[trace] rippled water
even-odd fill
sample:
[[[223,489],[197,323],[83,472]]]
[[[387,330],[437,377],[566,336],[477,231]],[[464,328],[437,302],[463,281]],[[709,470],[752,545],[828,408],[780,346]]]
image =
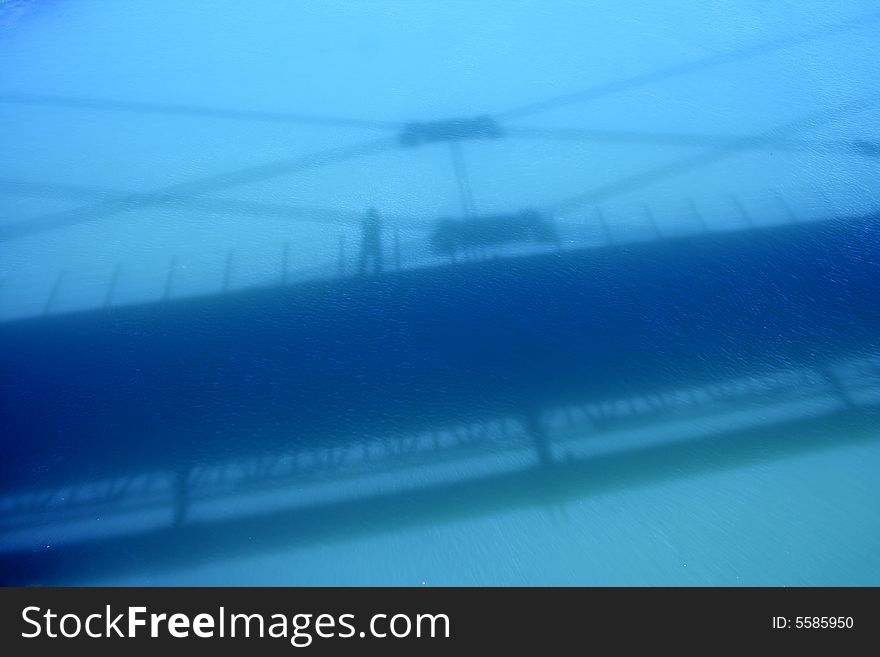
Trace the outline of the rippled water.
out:
[[[877,192],[880,16],[869,2],[705,5],[698,3],[343,3],[309,7],[283,2],[8,2],[0,2],[0,121],[6,127],[0,159],[0,478],[0,580],[5,583],[532,585],[879,584],[880,526],[876,469],[880,461],[880,272]],[[357,272],[362,255],[379,253],[383,270]],[[438,248],[440,228],[460,234],[459,248]],[[381,216],[374,236],[362,221],[369,207]]]

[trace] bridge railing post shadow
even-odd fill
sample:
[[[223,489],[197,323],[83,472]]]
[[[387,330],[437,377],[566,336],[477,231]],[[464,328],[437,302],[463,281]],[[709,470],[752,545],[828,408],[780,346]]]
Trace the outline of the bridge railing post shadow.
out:
[[[283,287],[288,284],[289,251],[289,241],[284,241],[282,246],[281,267],[281,271],[280,282]]]
[[[227,253],[223,277],[222,289],[222,293],[226,293],[230,290],[231,278],[234,256],[234,251],[231,247]]]
[[[63,282],[66,275],[66,271],[60,271],[53,284],[43,308],[43,315],[50,315],[52,308],[55,304]]]
[[[779,192],[774,190],[773,194],[782,208],[789,221],[794,224],[801,223],[801,220],[797,214],[793,210],[789,204]]]
[[[178,262],[177,256],[173,255],[170,260],[162,299],[164,301],[168,301],[171,297],[173,287],[174,277]]]
[[[112,306],[114,294],[121,274],[122,264],[118,262],[115,266],[109,282],[104,301],[104,308],[109,308]]]
[[[346,254],[345,237],[340,234],[338,242],[338,273],[339,277],[344,277],[346,273]]]

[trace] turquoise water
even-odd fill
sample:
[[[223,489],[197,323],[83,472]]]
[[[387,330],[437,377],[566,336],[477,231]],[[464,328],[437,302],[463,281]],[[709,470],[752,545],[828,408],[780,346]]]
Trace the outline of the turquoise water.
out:
[[[880,15],[871,2],[678,3],[484,2],[479,3],[93,2],[0,1],[0,125],[0,352],[3,358],[0,571],[6,583],[304,585],[877,585],[880,581],[880,512],[876,471],[880,461],[877,210]],[[555,239],[482,245],[451,260],[431,250],[431,234],[441,217],[476,219],[535,208],[554,226]],[[413,145],[400,140],[408,125],[486,116],[501,133]],[[385,273],[357,277],[363,213],[372,206],[382,215]]]

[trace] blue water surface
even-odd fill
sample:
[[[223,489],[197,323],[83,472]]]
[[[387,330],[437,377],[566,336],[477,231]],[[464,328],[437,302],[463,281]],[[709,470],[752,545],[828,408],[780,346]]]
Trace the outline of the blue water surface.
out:
[[[297,585],[880,585],[880,259],[880,121],[880,15],[872,2],[453,2],[99,2],[0,0],[0,432],[0,584]]]

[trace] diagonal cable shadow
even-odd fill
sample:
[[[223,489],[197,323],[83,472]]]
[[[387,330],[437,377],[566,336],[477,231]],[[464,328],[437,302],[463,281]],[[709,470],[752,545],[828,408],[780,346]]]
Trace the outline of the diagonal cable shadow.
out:
[[[566,128],[514,127],[505,130],[505,136],[513,138],[598,143],[694,147],[710,147],[720,149],[754,149],[793,152],[826,153],[838,153],[869,157],[880,157],[880,144],[865,140],[815,140],[775,139],[771,137],[757,139],[753,136],[746,136],[678,133],[654,133],[624,130]]]
[[[604,201],[617,195],[630,192],[651,184],[731,158],[761,145],[785,139],[803,131],[835,121],[843,116],[868,109],[880,102],[880,97],[871,96],[846,103],[823,111],[811,116],[794,120],[785,124],[771,128],[749,139],[744,139],[738,147],[726,147],[712,149],[631,175],[581,194],[544,206],[545,210],[552,213],[569,210],[587,204]]]
[[[226,109],[194,105],[60,96],[51,94],[0,92],[0,103],[19,105],[134,113],[168,115],[249,121],[382,130],[400,130],[405,124],[400,122],[325,116],[292,112]],[[782,50],[865,27],[880,21],[880,12],[839,24],[830,28],[823,28],[694,61],[676,65],[655,71],[597,85],[591,88],[524,105],[494,114],[494,118],[502,120],[518,118],[570,104],[598,98],[659,81]]]
[[[711,56],[703,59],[675,65],[622,79],[598,84],[583,90],[558,96],[542,101],[527,104],[494,114],[495,118],[501,120],[515,119],[573,104],[596,99],[662,81],[773,53],[817,40],[839,35],[873,25],[880,20],[880,13],[874,13],[827,28],[822,28],[740,49]]]
[[[393,122],[333,117],[287,112],[224,109],[193,105],[152,103],[148,102],[69,97],[44,94],[12,93],[0,93],[0,103],[20,105],[133,113],[144,114],[165,115],[261,122],[297,124],[330,127],[357,128],[379,130],[395,130],[401,128],[403,124]]]
[[[195,198],[170,196],[163,203],[200,212],[238,214],[254,217],[285,219],[297,222],[339,226],[354,225],[362,220],[363,212],[321,207],[300,206],[283,203],[259,202],[220,198],[200,197]],[[0,179],[0,193],[8,195],[92,202],[96,203],[113,200],[121,201],[132,196],[133,192],[127,192],[67,183],[47,183],[10,179]],[[385,222],[402,229],[410,227],[418,221],[415,217],[399,215],[384,215]],[[27,234],[34,234],[53,228],[47,227]]]
[[[129,194],[91,206],[54,213],[24,222],[20,222],[0,228],[0,242],[50,230],[83,223],[142,208],[168,204],[185,197],[191,197],[240,185],[260,181],[295,172],[327,165],[382,151],[393,144],[393,140],[382,138],[280,160],[240,170],[207,176],[200,179],[176,184],[148,192]]]
[[[793,142],[773,134],[750,137],[707,136],[666,134],[654,135],[623,131],[516,128],[507,132],[514,137],[686,145],[714,145],[712,155],[704,154],[633,176],[586,194],[574,197],[561,205],[594,201],[665,177],[710,163],[724,157],[722,151],[733,154],[750,149],[816,150],[816,146],[830,150],[844,149],[855,154],[872,157],[880,153],[880,146],[872,142],[860,141],[817,144]],[[182,198],[346,159],[365,153],[381,143],[392,146],[392,139],[384,139],[348,148],[335,149],[172,186],[151,192],[118,196],[93,207],[60,212],[29,221],[13,224],[0,229],[0,242],[108,216],[140,207],[183,202]],[[0,103],[5,103],[160,114],[188,115],[209,118],[294,122],[318,125],[380,129],[399,129],[400,123],[326,117],[292,113],[218,109],[199,106],[80,98],[66,98],[52,95],[0,93]],[[496,114],[499,119],[515,118],[570,103],[583,101],[668,78],[780,50],[873,24],[880,19],[879,13],[826,29],[815,30],[799,35],[613,82]],[[240,211],[289,216],[294,209],[273,204],[247,205],[233,201],[203,200],[197,205],[205,209]]]

